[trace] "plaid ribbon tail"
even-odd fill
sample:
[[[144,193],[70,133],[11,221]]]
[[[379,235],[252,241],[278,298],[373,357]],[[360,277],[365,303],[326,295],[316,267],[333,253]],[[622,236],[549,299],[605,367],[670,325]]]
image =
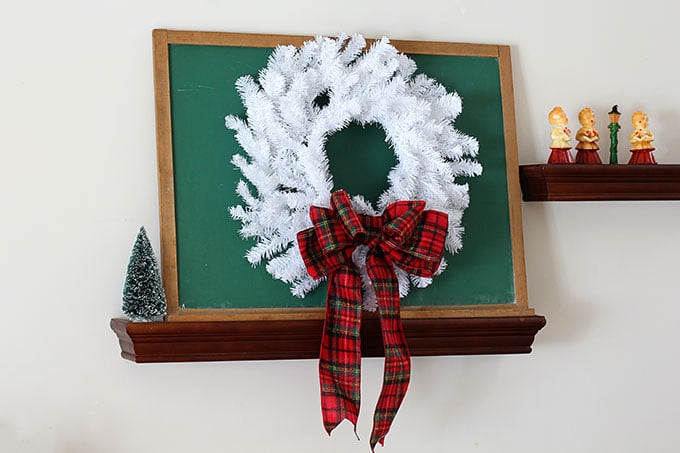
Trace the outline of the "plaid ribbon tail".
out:
[[[360,337],[361,315],[361,278],[357,269],[352,265],[343,265],[330,276],[325,320],[320,355],[319,369],[321,393],[321,403],[324,427],[328,434],[346,418],[354,425],[355,435],[360,403],[360,368],[361,360]]]
[[[367,258],[367,270],[377,296],[378,308],[383,340],[385,361],[384,366],[383,386],[376,406],[370,443],[371,451],[375,449],[377,442],[384,446],[384,439],[389,431],[398,410],[406,394],[410,379],[410,356],[400,316],[400,298],[398,281],[390,258],[380,250],[376,250]]]

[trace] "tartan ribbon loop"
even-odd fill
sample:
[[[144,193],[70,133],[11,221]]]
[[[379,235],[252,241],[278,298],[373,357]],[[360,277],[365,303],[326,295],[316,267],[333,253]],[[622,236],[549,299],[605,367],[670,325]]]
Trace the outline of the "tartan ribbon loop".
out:
[[[400,246],[413,234],[413,230],[421,219],[425,206],[425,201],[411,201],[394,203],[388,206],[386,210],[386,217],[391,219],[382,226],[382,232],[385,240],[380,246],[386,251],[390,251]]]
[[[299,249],[308,272],[314,279],[329,277],[327,302],[319,365],[322,411],[325,429],[329,433],[346,418],[356,427],[360,403],[360,373],[361,351],[360,338],[362,295],[362,284],[360,271],[352,260],[352,254],[358,245],[367,245],[366,271],[376,296],[385,353],[383,385],[376,407],[370,443],[372,451],[377,443],[382,444],[408,388],[410,377],[410,358],[400,316],[399,283],[393,266],[422,277],[432,277],[441,263],[448,224],[447,213],[425,209],[425,202],[420,200],[398,201],[389,205],[381,216],[359,215],[354,210],[349,197],[343,189],[331,194],[331,208],[310,206],[311,227],[297,233]]]
[[[331,194],[331,205],[342,222],[345,230],[351,238],[362,238],[367,233],[358,216],[352,207],[348,194],[344,190],[340,190]]]

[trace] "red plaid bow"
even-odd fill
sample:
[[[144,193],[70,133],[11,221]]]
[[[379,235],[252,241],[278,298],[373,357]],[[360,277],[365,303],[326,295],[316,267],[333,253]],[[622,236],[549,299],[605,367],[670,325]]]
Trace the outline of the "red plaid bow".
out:
[[[442,259],[448,222],[448,214],[432,210],[425,210],[425,201],[399,201],[388,206],[380,217],[355,214],[346,191],[340,190],[331,195],[331,209],[311,206],[309,212],[314,227],[299,232],[297,236],[300,250],[308,272],[315,280],[328,275],[329,281],[325,322],[320,355],[321,402],[325,429],[329,434],[345,418],[356,427],[360,402],[360,334],[362,295],[361,275],[352,260],[352,254],[357,245],[366,244],[369,248],[366,261],[366,268],[376,294],[385,353],[384,378],[382,390],[377,403],[370,443],[372,451],[378,442],[382,444],[406,392],[410,376],[410,359],[400,317],[400,299],[398,282],[393,265],[421,277],[432,277],[438,268]]]

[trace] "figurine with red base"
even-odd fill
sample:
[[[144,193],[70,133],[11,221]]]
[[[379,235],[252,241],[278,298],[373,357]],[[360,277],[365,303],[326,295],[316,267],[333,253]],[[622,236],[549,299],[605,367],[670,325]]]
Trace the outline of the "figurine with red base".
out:
[[[557,106],[552,109],[548,116],[549,123],[553,126],[550,136],[552,141],[550,146],[551,152],[548,162],[550,164],[562,164],[573,163],[574,160],[570,152],[571,147],[569,143],[571,139],[571,132],[567,126],[568,119],[564,111],[561,107]]]
[[[576,139],[578,142],[576,146],[577,152],[575,162],[581,164],[602,164],[601,160],[598,154],[599,147],[597,143],[599,139],[599,132],[594,128],[595,120],[593,111],[589,108],[584,108],[579,112],[578,116],[581,127],[577,132]]]
[[[634,130],[630,136],[630,141],[632,145],[631,151],[632,155],[628,164],[655,164],[657,163],[652,152],[656,149],[650,144],[654,139],[653,133],[647,129],[648,125],[648,117],[645,113],[637,111],[632,116],[632,123]]]

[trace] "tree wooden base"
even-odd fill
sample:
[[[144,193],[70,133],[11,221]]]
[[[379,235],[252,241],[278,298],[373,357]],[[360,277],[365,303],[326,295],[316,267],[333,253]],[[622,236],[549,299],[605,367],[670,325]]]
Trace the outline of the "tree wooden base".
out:
[[[157,362],[179,362],[318,358],[323,326],[323,320],[234,322],[224,321],[137,323],[121,319],[112,319],[110,325],[119,338],[123,358],[140,363]],[[547,322],[543,316],[514,317],[447,318],[433,319],[404,319],[403,323],[411,355],[416,356],[529,353],[536,334]],[[376,357],[384,355],[378,319],[363,319],[362,332],[362,356],[367,357]]]

